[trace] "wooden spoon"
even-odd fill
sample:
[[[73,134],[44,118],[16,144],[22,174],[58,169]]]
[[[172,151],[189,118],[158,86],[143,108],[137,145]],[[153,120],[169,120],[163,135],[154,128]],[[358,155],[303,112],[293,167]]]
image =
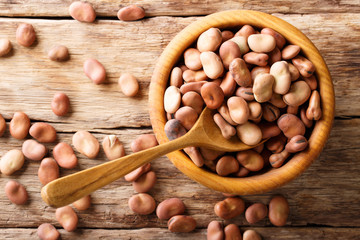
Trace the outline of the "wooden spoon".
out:
[[[231,152],[245,150],[252,148],[264,142],[265,140],[256,145],[250,146],[245,144],[235,137],[228,140],[223,137],[220,130],[213,120],[213,111],[207,108],[205,108],[197,121],[190,131],[183,136],[172,141],[117,159],[105,163],[61,178],[52,181],[42,188],[41,194],[44,201],[49,205],[55,207],[59,207],[67,205],[116,180],[122,177],[128,173],[156,158],[176,150],[191,146],[199,146],[209,148],[214,150]]]

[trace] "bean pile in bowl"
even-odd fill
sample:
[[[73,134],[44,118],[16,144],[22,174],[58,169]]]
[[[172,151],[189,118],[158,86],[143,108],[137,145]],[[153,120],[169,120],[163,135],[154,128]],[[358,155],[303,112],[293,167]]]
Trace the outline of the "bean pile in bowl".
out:
[[[170,158],[177,167],[192,178],[216,190],[244,194],[259,193],[275,188],[293,179],[307,168],[320,152],[328,136],[333,116],[333,90],[331,80],[326,66],[317,50],[310,41],[297,29],[284,21],[266,14],[252,11],[228,11],[209,16],[209,27],[204,27],[208,22],[204,20],[192,25],[194,30],[204,29],[188,44],[183,44],[177,35],[173,41],[180,43],[182,51],[171,66],[165,82],[161,82],[164,92],[162,101],[166,116],[164,125],[159,124],[152,118],[154,130],[161,141],[162,130],[170,140],[174,138],[173,133],[177,133],[178,137],[190,130],[205,107],[215,110],[213,118],[225,139],[237,137],[247,145],[255,145],[267,138],[265,143],[246,151],[234,152],[221,152],[201,147],[188,147],[183,150],[196,166],[204,171],[197,171],[200,176],[212,178],[213,183],[207,184],[207,180],[202,181],[200,177],[195,176],[190,172],[195,170],[188,165],[184,166],[176,160]],[[229,187],[224,185],[241,183],[233,178],[244,178],[248,186],[254,184],[243,191],[233,186]],[[248,22],[254,21],[255,25],[247,24],[247,17],[239,18],[244,24],[237,24],[229,18],[238,14],[244,14],[252,17]],[[330,89],[330,98],[323,101],[324,89]],[[288,28],[280,31],[276,21]],[[268,180],[269,184],[264,187],[260,184]],[[294,37],[297,41],[288,40],[289,35]],[[216,173],[220,178],[206,172]],[[308,56],[312,51],[316,57]],[[163,54],[170,54],[166,48]],[[314,65],[310,58],[317,60]],[[175,45],[170,42],[169,49]],[[263,22],[255,17],[264,18]],[[319,75],[322,81],[316,80]],[[327,124],[320,123],[325,119]],[[153,98],[150,93],[150,103]],[[155,70],[153,77],[157,75]],[[327,107],[325,102],[330,103]],[[186,32],[184,28],[182,35]]]

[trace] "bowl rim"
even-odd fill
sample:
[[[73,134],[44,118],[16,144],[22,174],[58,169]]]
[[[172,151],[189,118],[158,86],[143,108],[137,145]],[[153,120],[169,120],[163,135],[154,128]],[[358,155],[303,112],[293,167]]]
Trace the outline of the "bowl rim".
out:
[[[307,169],[320,154],[329,136],[334,117],[335,102],[334,89],[330,74],[327,66],[319,51],[311,41],[299,30],[289,23],[275,16],[261,12],[250,10],[229,10],[215,13],[204,17],[190,24],[181,31],[174,37],[163,51],[156,64],[152,77],[149,90],[149,101],[150,119],[154,133],[160,144],[164,143],[169,141],[164,132],[164,127],[166,120],[163,102],[163,97],[171,69],[185,50],[195,41],[202,32],[212,27],[216,27],[222,29],[237,27],[247,24],[260,28],[269,27],[283,35],[289,44],[295,44],[300,46],[303,54],[315,65],[316,69],[315,73],[318,80],[318,87],[321,98],[322,116],[317,122],[309,139],[309,146],[306,150],[296,154],[281,167],[271,169],[262,174],[243,178],[227,177],[222,177],[197,166],[181,151],[176,151],[166,155],[178,169],[193,180],[216,191],[243,195],[264,193],[279,187],[289,182],[297,177]]]

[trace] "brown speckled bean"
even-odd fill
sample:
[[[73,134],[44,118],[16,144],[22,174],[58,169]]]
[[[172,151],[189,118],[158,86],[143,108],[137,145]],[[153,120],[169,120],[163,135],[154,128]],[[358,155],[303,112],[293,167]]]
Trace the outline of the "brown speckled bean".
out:
[[[154,199],[151,195],[144,193],[140,193],[135,195],[134,195],[129,199],[128,203],[129,207],[133,212],[138,214],[145,215],[151,214],[155,210],[156,206],[155,200]]]
[[[3,155],[0,161],[0,169],[3,174],[8,176],[12,174],[23,166],[25,159],[23,154],[20,150],[16,149],[12,149]]]
[[[124,178],[126,181],[131,182],[135,181],[141,176],[145,173],[146,173],[151,170],[151,165],[152,164],[148,163],[140,167],[125,175]]]
[[[123,92],[125,96],[132,97],[134,97],[139,91],[139,85],[138,81],[132,74],[128,73],[123,73],[120,77],[118,81],[118,83],[122,92]]]
[[[227,72],[220,85],[221,89],[223,90],[225,97],[229,97],[232,96],[235,91],[237,84],[233,78],[230,72]]]
[[[272,224],[276,226],[283,226],[285,225],[290,211],[288,201],[282,196],[276,196],[271,199],[271,200],[269,204],[269,219]]]
[[[221,218],[226,220],[234,218],[240,215],[244,212],[245,208],[245,204],[243,200],[241,198],[231,197],[223,200],[215,204],[214,208],[215,214]]]
[[[277,136],[282,132],[275,122],[262,122],[258,125],[260,128],[262,133],[262,137],[263,139],[270,138]]]
[[[276,46],[276,40],[272,35],[264,34],[253,34],[248,37],[248,42],[249,48],[255,52],[264,53],[271,52]]]
[[[198,49],[194,48],[189,48],[184,52],[183,57],[184,55],[184,62],[187,67],[191,70],[199,70],[202,68],[202,64],[200,58],[200,52]]]
[[[171,72],[170,79],[170,85],[173,86],[180,88],[182,86],[183,82],[182,75],[183,73],[180,67],[174,67]]]
[[[273,94],[273,85],[275,80],[273,76],[270,74],[266,73],[262,73],[262,74],[257,75],[254,81],[253,88],[254,97],[256,101],[262,103],[270,100]]]
[[[66,207],[61,207],[56,209],[55,215],[56,219],[60,224],[66,231],[70,232],[74,231],[77,227],[78,221],[78,217],[74,210],[69,206],[64,206]]]
[[[277,122],[278,126],[282,131],[286,137],[291,138],[297,135],[304,135],[305,133],[305,126],[301,120],[296,116],[292,114],[283,114],[278,120]]]
[[[219,53],[220,56],[225,68],[228,69],[230,64],[233,59],[242,57],[241,56],[241,52],[239,46],[233,41],[226,41],[220,46]]]
[[[289,91],[291,83],[291,77],[288,64],[286,61],[280,61],[273,64],[270,69],[270,73],[274,78],[275,79],[273,87],[273,91],[278,94],[285,94]]]
[[[242,98],[241,97],[233,96],[234,97],[230,97],[227,102],[227,107],[228,105],[230,115],[232,120],[238,124],[242,124],[246,123],[249,117],[249,109],[246,101]]]
[[[36,38],[36,34],[34,29],[32,25],[27,23],[20,23],[16,31],[16,39],[17,43],[25,47],[29,47],[35,42]]]
[[[271,122],[272,122],[279,118],[280,114],[280,109],[279,109],[270,103],[265,103],[263,104],[262,105],[263,117],[266,121]]]
[[[183,94],[184,94],[190,91],[194,91],[200,94],[201,93],[201,89],[204,84],[208,82],[206,81],[201,81],[197,82],[193,82],[187,83],[181,86],[180,88],[180,92]]]
[[[59,176],[59,169],[58,165],[54,159],[52,158],[44,158],[41,162],[38,171],[38,178],[42,185],[45,185],[50,182],[58,178]]]
[[[229,224],[224,228],[225,238],[224,240],[242,240],[241,232],[236,224]]]
[[[86,195],[88,196],[85,196],[72,203],[72,204],[77,210],[81,211],[88,210],[86,209],[90,208],[91,204],[91,195]]]
[[[29,134],[34,138],[40,142],[46,143],[50,143],[55,141],[57,137],[56,130],[49,124],[41,122],[37,122],[32,125],[29,130]]]
[[[308,143],[305,137],[301,135],[297,135],[297,136],[292,137],[288,143],[286,144],[285,149],[287,152],[291,153],[295,153],[301,151],[303,151],[308,145]]]
[[[267,206],[261,203],[255,203],[248,207],[245,212],[245,217],[247,221],[251,224],[253,224],[263,219],[267,216],[268,212]]]
[[[90,133],[82,130],[83,131],[79,131],[74,134],[72,139],[72,143],[76,150],[78,151],[89,158],[95,158],[98,154],[100,147],[98,140]]]
[[[298,45],[288,45],[284,47],[284,50],[283,48],[281,55],[282,53],[282,58],[285,60],[289,60],[293,58],[299,54],[301,49]]]
[[[297,81],[292,84],[291,85],[289,92],[284,95],[283,96],[283,100],[287,105],[294,106],[299,106],[306,102],[310,96],[311,92],[309,85],[304,81]]]
[[[259,240],[263,239],[261,237],[256,231],[252,230],[246,230],[243,234],[243,240]]]
[[[222,42],[222,36],[221,31],[217,28],[211,28],[206,31],[202,33],[199,37],[197,41],[197,49],[201,52],[211,51],[215,52],[218,48]]]
[[[214,121],[220,129],[222,134],[225,139],[230,139],[231,137],[236,135],[236,129],[224,120],[222,116],[218,113],[215,113],[213,117]]]
[[[220,77],[223,73],[224,71],[224,67],[220,57],[215,53],[210,51],[206,51],[201,53],[200,56],[201,63],[203,67],[203,69],[206,75],[211,79],[216,79]]]
[[[167,113],[174,113],[179,109],[181,102],[181,96],[180,89],[174,86],[170,86],[165,90],[164,97],[164,108]]]
[[[298,55],[292,59],[292,62],[297,69],[299,70],[300,74],[304,77],[309,77],[314,73],[315,69],[315,67],[312,62],[305,58],[305,57]]]
[[[212,82],[208,82],[203,85],[201,89],[201,95],[207,107],[211,109],[216,109],[219,107],[220,107],[224,100],[224,93],[220,86],[216,85],[218,84]]]
[[[158,204],[156,211],[156,216],[157,214],[158,218],[163,220],[168,219],[176,215],[180,215],[184,213],[185,211],[185,206],[183,202],[178,198],[169,198]]]
[[[43,223],[38,227],[37,232],[38,237],[42,240],[55,240],[59,239],[60,235],[60,234],[55,227],[51,224],[47,223]]]
[[[53,150],[53,154],[54,158],[59,165],[60,166],[67,169],[71,169],[76,167],[78,163],[78,160],[71,146],[68,144],[64,142],[60,142],[55,146]],[[92,151],[90,150],[89,150],[87,151]]]
[[[316,121],[320,119],[322,115],[322,112],[320,104],[320,95],[317,90],[314,90],[311,95],[310,99],[309,100],[309,105],[306,111],[306,117],[310,120],[314,120]]]
[[[129,5],[131,6],[124,7],[120,9],[119,10],[117,14],[118,19],[124,21],[135,21],[141,19],[145,17],[145,12],[144,8],[141,7],[136,5]]]
[[[202,98],[197,92],[192,91],[185,93],[182,97],[182,103],[184,106],[188,106],[191,107],[199,114],[202,112],[204,104],[204,102]]]
[[[69,59],[69,52],[67,47],[62,45],[56,45],[49,50],[48,55],[49,59],[53,61],[57,61],[60,62],[65,61]]]
[[[198,119],[198,115],[196,111],[192,108],[188,106],[183,106],[185,107],[181,107],[175,114],[175,119],[179,120],[181,123],[185,128],[185,129],[190,130],[197,120]]]
[[[269,161],[272,167],[277,168],[281,167],[286,159],[290,156],[290,153],[285,150],[281,151],[283,152],[273,154],[270,156]]]
[[[12,136],[17,139],[24,139],[28,134],[30,127],[30,120],[28,116],[25,113],[21,112],[15,112],[11,121],[10,122],[9,128],[11,136]]]
[[[109,160],[112,160],[125,156],[125,152],[123,144],[120,141],[115,135],[108,135],[107,137],[106,135],[102,143],[103,149],[106,156]]]
[[[236,58],[230,63],[229,67],[229,71],[232,75],[234,79],[237,83],[239,86],[246,87],[251,85],[252,83],[251,75],[249,69],[248,69],[244,60],[240,58]]]
[[[1,114],[0,115],[0,137],[2,137],[6,129],[6,122],[4,118],[3,118]]]
[[[43,145],[32,139],[27,139],[29,140],[24,141],[22,147],[22,151],[25,157],[29,159],[34,161],[38,161],[42,160],[47,153],[47,148]]]
[[[241,151],[236,154],[236,158],[239,163],[244,167],[251,171],[258,171],[262,169],[264,165],[264,161],[261,155],[255,151],[251,149],[249,150]]]
[[[217,174],[221,176],[225,176],[238,172],[239,168],[239,164],[237,160],[232,156],[222,156],[218,161],[216,165],[216,170]]]
[[[190,158],[196,166],[201,167],[204,165],[204,160],[198,148],[191,146],[193,147],[187,147],[183,149],[184,151]]]
[[[224,238],[224,234],[223,227],[221,223],[221,222],[216,221],[212,221],[208,224],[207,231],[207,240],[223,240]]]
[[[106,81],[106,72],[104,67],[98,60],[94,59],[88,59],[84,62],[83,66],[83,70],[86,76],[95,84],[100,84]]]
[[[9,53],[12,49],[12,45],[10,41],[8,39],[4,38],[0,39],[0,57],[4,56]]]
[[[260,128],[255,124],[250,122],[246,122],[243,124],[239,125],[236,127],[237,131],[237,135],[242,142],[248,145],[255,145],[260,142],[262,138],[262,134]]]
[[[264,67],[268,64],[269,56],[266,54],[265,53],[249,52],[244,55],[243,58],[244,59],[246,63]]]
[[[69,98],[65,93],[59,92],[54,94],[51,104],[51,108],[54,114],[58,116],[63,116],[67,114],[70,108],[70,102]]]
[[[157,179],[155,172],[151,171],[145,173],[139,177],[136,181],[133,182],[133,187],[136,192],[140,193],[144,193],[150,191],[156,183]]]
[[[77,21],[90,23],[95,21],[96,15],[95,11],[91,4],[87,2],[77,1],[71,4],[69,8],[69,12],[72,18],[76,19]]]
[[[190,216],[181,215],[177,215],[175,216],[174,216],[169,220],[167,224],[170,231],[173,232],[185,233],[193,231],[196,227],[196,223],[195,219]]]
[[[23,185],[14,180],[10,180],[6,183],[5,188],[5,193],[8,199],[13,203],[17,205],[25,205],[28,199],[28,195],[27,191]]]

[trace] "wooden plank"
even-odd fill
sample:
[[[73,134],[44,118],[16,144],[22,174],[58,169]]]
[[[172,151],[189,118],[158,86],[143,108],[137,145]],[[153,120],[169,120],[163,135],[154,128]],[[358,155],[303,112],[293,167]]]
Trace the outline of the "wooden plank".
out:
[[[291,1],[287,0],[277,1],[263,1],[259,0],[249,1],[239,0],[241,1],[231,0],[214,0],[210,1],[202,0],[197,1],[175,0],[139,0],[135,2],[130,0],[118,1],[110,1],[88,0],[94,7],[98,16],[105,16],[116,17],[117,12],[120,7],[127,6],[134,3],[143,6],[148,16],[185,16],[204,15],[219,11],[227,10],[240,9],[255,10],[270,13],[304,14],[313,13],[330,13],[360,12],[360,5],[358,0],[349,0],[335,1],[327,0],[323,1],[319,0],[311,0],[304,3],[300,1]],[[65,0],[61,1],[51,0],[10,0],[0,2],[0,16],[45,16],[58,17],[69,16],[68,7],[74,0]]]
[[[247,205],[256,202],[268,203],[271,197],[276,194],[282,194],[288,198],[290,205],[291,212],[286,226],[302,226],[315,225],[339,227],[360,227],[360,219],[358,215],[360,208],[358,202],[360,198],[359,174],[360,166],[354,160],[360,155],[359,140],[359,130],[360,118],[351,120],[335,120],[334,128],[330,138],[322,154],[304,174],[290,183],[276,190],[263,194],[243,197]],[[93,193],[93,206],[88,210],[79,213],[79,228],[117,228],[126,229],[133,228],[166,227],[166,221],[161,221],[153,214],[146,216],[140,216],[131,212],[127,205],[128,198],[135,193],[131,185],[121,179]],[[169,197],[178,197],[183,200],[187,208],[186,214],[193,216],[197,220],[198,228],[205,228],[211,220],[220,220],[214,213],[213,208],[215,203],[223,199],[222,195],[198,184],[189,179],[176,169],[165,156],[153,161],[152,166],[158,177],[158,181],[154,189],[149,192],[158,203]],[[27,187],[30,197],[30,203],[24,206],[16,206],[10,203],[2,191],[0,191],[0,226],[8,228],[19,227],[35,227],[44,222],[49,222],[59,226],[54,217],[55,209],[49,207],[41,201],[40,193],[41,185],[37,178],[38,162],[26,161],[24,167],[9,178],[3,175],[0,179],[0,189],[3,189],[8,179],[16,179]],[[112,133],[117,134],[124,145],[127,153],[132,153],[129,149],[131,141],[140,134],[152,132],[148,129],[123,129],[119,130],[105,130],[101,133],[94,134],[101,142],[105,134]],[[61,169],[62,176],[81,169],[85,169],[106,161],[102,149],[97,159],[88,159],[77,153],[79,160],[79,166],[73,170],[67,170]],[[5,136],[0,139],[0,157],[8,150],[15,148],[20,149],[23,142],[10,137],[7,131]],[[242,226],[249,226],[243,215],[229,221]],[[57,140],[71,143],[72,134],[66,133],[60,133]],[[271,226],[269,220],[265,219],[252,226]],[[48,144],[50,150],[55,144]]]

